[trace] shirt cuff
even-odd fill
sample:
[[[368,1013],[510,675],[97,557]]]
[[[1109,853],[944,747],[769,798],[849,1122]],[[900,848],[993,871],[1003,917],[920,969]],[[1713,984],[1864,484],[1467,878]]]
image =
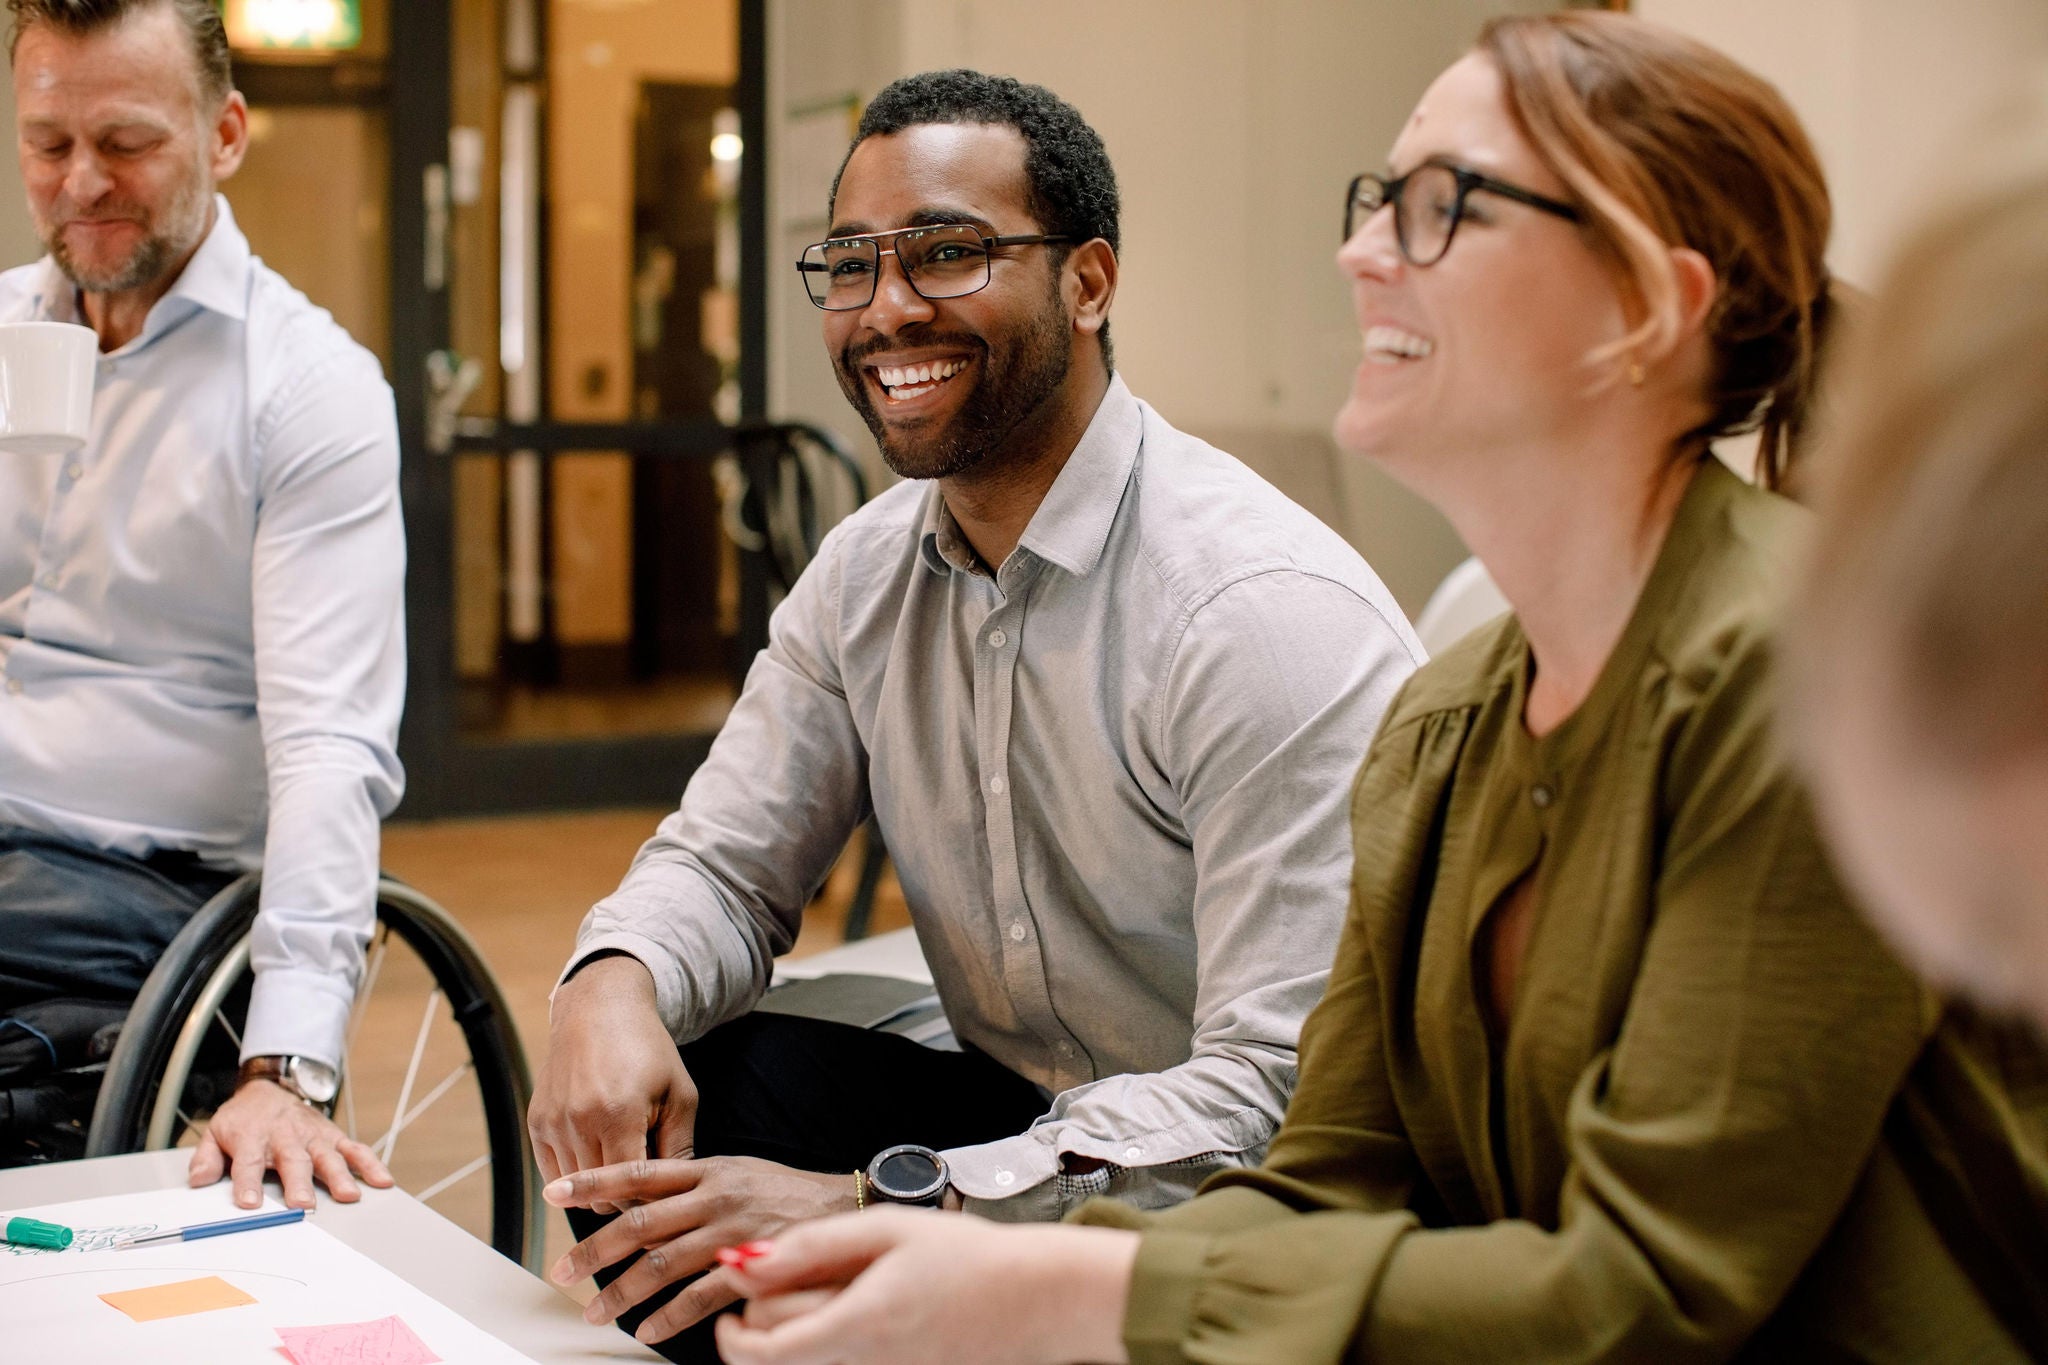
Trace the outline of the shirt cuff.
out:
[[[256,973],[243,1034],[240,1058],[279,1055],[301,1055],[340,1069],[354,993],[347,983],[311,970],[273,969]]]
[[[653,979],[657,1014],[672,1038],[680,1040],[693,1035],[685,1029],[692,1021],[684,1018],[681,973],[656,941],[647,936],[623,931],[607,931],[579,941],[549,995],[550,1016],[556,995],[565,981],[596,954],[608,951],[622,953],[641,963]]]
[[[992,1142],[944,1151],[951,1183],[962,1195],[968,1212],[999,1222],[1052,1222],[1062,1215],[1056,1179],[1060,1166],[1060,1155],[1047,1138],[1028,1133]]]

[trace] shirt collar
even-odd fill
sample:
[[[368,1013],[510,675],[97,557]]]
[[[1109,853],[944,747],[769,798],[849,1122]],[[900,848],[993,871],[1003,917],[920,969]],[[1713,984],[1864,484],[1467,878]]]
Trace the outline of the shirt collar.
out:
[[[167,294],[153,305],[138,342],[155,335],[172,318],[186,312],[186,304],[213,311],[238,321],[246,320],[249,267],[253,258],[246,237],[239,230],[226,197],[217,193],[214,199],[216,214],[212,228]],[[42,260],[33,307],[36,315],[53,320],[83,323],[75,286],[47,254]]]
[[[1019,539],[1019,547],[1077,577],[1089,574],[1099,561],[1135,465],[1143,434],[1142,406],[1117,374],[1113,376],[1095,415]],[[955,568],[971,571],[974,557],[936,483],[927,493],[920,547],[927,566],[942,575]]]

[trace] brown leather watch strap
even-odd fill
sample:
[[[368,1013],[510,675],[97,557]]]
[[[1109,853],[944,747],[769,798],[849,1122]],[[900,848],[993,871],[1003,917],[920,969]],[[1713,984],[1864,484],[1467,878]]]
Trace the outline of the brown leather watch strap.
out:
[[[265,1080],[270,1081],[296,1094],[296,1089],[288,1080],[286,1070],[287,1057],[280,1055],[254,1056],[241,1063],[236,1076],[236,1089],[254,1080]]]
[[[289,1064],[294,1059],[287,1055],[264,1055],[250,1058],[243,1062],[237,1071],[236,1090],[253,1080],[263,1080],[271,1082],[324,1115],[332,1116],[334,1105],[332,1098],[323,1103],[305,1094],[289,1071]]]

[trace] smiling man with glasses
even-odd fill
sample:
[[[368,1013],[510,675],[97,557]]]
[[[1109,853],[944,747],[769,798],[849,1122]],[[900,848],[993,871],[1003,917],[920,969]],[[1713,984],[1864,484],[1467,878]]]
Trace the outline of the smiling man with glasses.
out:
[[[829,233],[797,262],[843,389],[904,481],[836,528],[775,618],[770,642],[705,764],[614,895],[592,910],[554,1003],[551,1045],[530,1122],[553,1202],[569,1205],[581,1242],[556,1271],[565,1281],[601,1270],[594,1319],[618,1318],[679,1360],[715,1360],[708,1324],[674,1335],[733,1298],[714,1253],[818,1215],[878,1202],[927,1203],[1014,1221],[1049,1220],[1102,1191],[1154,1208],[1185,1199],[1210,1171],[1257,1162],[1294,1087],[1298,1027],[1324,987],[1348,893],[1347,788],[1381,714],[1422,653],[1400,610],[1355,551],[1234,459],[1177,431],[1132,394],[1113,370],[1107,323],[1118,275],[1118,194],[1102,142],[1073,109],[1042,88],[956,70],[906,78],[870,104],[834,191]],[[932,1051],[897,1037],[751,1009],[813,892],[869,810],[876,814],[961,1052]],[[584,1208],[631,1210],[607,1224]]]

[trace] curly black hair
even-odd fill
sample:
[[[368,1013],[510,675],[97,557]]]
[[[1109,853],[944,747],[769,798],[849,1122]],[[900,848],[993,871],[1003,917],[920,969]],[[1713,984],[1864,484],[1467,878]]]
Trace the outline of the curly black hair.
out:
[[[1026,141],[1025,169],[1031,193],[1033,215],[1048,234],[1073,236],[1078,242],[1100,237],[1120,252],[1120,199],[1116,178],[1101,138],[1075,108],[1044,87],[964,68],[908,75],[890,84],[867,105],[846,158],[868,137],[891,134],[917,124],[976,123],[1014,127]],[[832,184],[831,201],[835,203],[845,160]]]
[[[868,104],[831,188],[828,213],[834,208],[844,167],[863,140],[921,124],[989,124],[1016,128],[1026,143],[1025,166],[1032,215],[1046,234],[1070,236],[1080,243],[1100,237],[1120,255],[1120,193],[1103,141],[1076,109],[1045,87],[966,69],[952,69],[908,75],[891,83]],[[1106,365],[1110,359],[1107,327],[1099,335]]]

